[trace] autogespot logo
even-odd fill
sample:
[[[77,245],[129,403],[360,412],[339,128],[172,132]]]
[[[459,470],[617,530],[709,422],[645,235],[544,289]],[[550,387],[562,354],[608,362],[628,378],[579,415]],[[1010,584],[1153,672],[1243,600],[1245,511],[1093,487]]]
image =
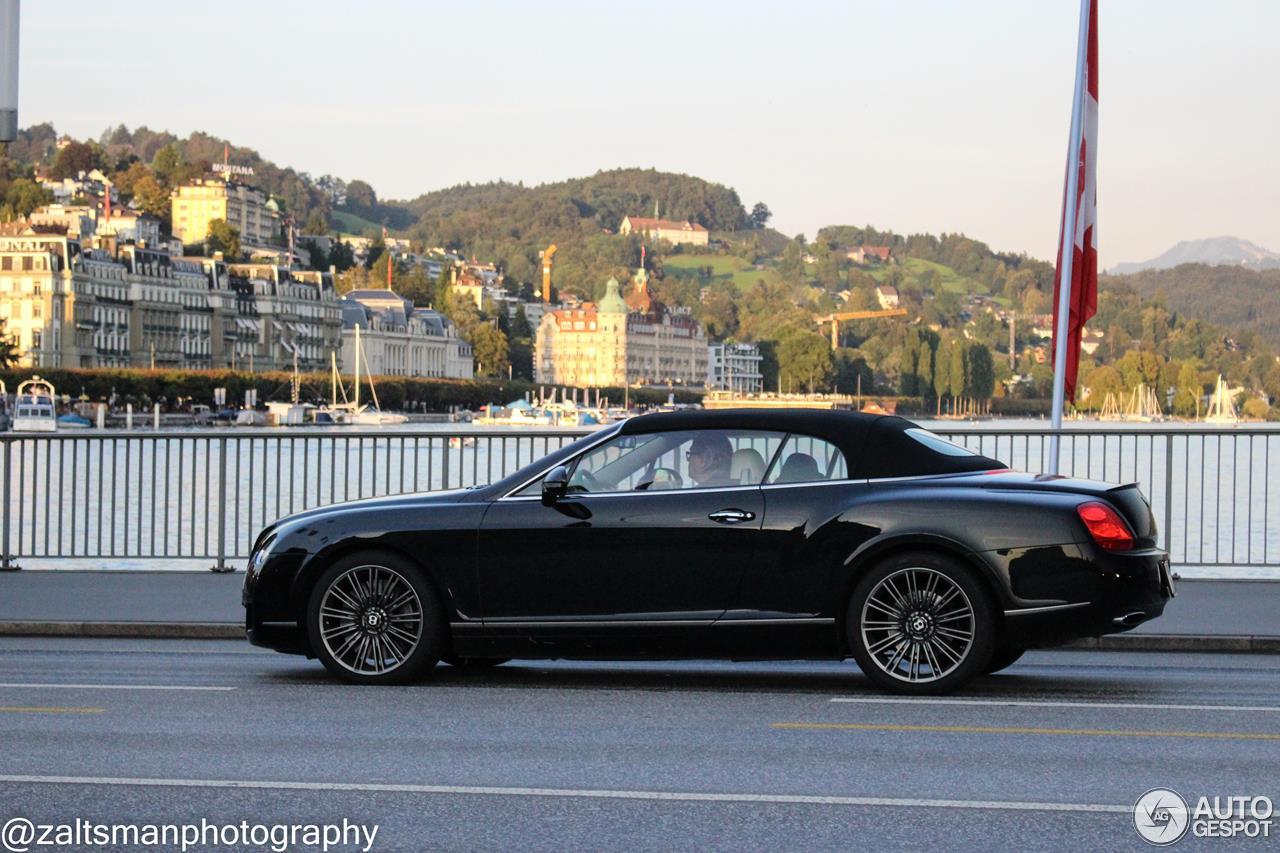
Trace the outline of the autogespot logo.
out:
[[[1154,788],[1143,794],[1136,802],[1134,808],[1134,825],[1140,835],[1145,841],[1158,846],[1165,846],[1175,843],[1185,835],[1189,826],[1189,808],[1183,797],[1176,792],[1166,788]]]

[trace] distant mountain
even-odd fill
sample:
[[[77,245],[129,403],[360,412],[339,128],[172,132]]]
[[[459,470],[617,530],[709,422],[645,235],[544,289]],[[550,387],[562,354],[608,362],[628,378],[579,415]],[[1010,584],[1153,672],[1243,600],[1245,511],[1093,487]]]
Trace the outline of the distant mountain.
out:
[[[1187,263],[1197,263],[1215,266],[1223,265],[1240,266],[1256,270],[1280,268],[1280,255],[1243,239],[1229,236],[1180,242],[1162,254],[1148,261],[1122,263],[1109,270],[1109,274],[1129,274],[1145,270],[1156,270],[1169,269]]]

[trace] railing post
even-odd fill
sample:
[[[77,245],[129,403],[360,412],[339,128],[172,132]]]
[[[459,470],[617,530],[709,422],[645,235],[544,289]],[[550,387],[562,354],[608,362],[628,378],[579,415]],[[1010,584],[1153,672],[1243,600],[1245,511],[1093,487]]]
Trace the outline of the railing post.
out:
[[[210,568],[215,572],[230,572],[234,569],[226,564],[226,470],[227,438],[223,435],[219,440],[219,469],[217,495],[217,559],[215,565]]]
[[[451,436],[445,436],[443,440],[442,483],[442,490],[447,490],[449,487],[449,469],[450,447]]]
[[[1166,456],[1164,493],[1164,549],[1172,554],[1172,537],[1171,530],[1173,507],[1173,450],[1174,436],[1171,432],[1166,434]]]
[[[0,441],[4,447],[3,509],[0,513],[2,517],[2,533],[0,533],[0,571],[15,571],[21,569],[10,551],[11,523],[11,508],[13,504],[11,497],[11,468],[12,464],[11,457],[12,440],[4,437]]]

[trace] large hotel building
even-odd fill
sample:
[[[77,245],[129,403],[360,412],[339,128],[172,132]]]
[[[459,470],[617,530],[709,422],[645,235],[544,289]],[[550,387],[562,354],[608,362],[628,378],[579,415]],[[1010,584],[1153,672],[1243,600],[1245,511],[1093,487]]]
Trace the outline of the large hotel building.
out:
[[[537,329],[535,347],[535,378],[536,382],[581,387],[616,387],[635,384],[670,385],[703,387],[708,378],[708,348],[704,330],[688,311],[668,308],[649,294],[647,274],[639,269],[631,291],[623,298],[617,279],[608,280],[604,297],[598,302],[544,312]]]
[[[334,353],[342,357],[353,328],[344,329],[342,304],[330,272],[296,270],[265,263],[226,263],[219,258],[179,257],[140,245],[96,249],[63,233],[45,233],[24,223],[0,227],[0,316],[5,334],[18,345],[20,366],[77,368],[146,367],[189,369],[229,368],[247,371],[291,370],[295,364],[303,371],[328,370]],[[402,308],[401,317],[387,316],[367,292],[362,301],[371,304],[365,339],[380,369],[399,376],[472,376],[471,350],[442,315]],[[389,293],[398,306],[404,301]]]
[[[207,177],[196,179],[175,188],[171,195],[172,235],[187,245],[205,242],[210,221],[219,218],[237,229],[243,244],[251,246],[267,246],[280,235],[279,213],[274,204],[259,189],[221,177]]]

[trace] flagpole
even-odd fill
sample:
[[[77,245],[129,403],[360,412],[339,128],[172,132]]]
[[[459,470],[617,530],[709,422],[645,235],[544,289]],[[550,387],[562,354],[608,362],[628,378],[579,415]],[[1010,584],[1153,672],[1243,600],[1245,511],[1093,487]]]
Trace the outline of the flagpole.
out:
[[[1086,80],[1090,0],[1081,0],[1077,63],[1067,159],[1064,211],[1060,240],[1060,264],[1054,356],[1053,391],[1051,418],[1050,448],[1047,473],[1056,475],[1059,470],[1060,437],[1065,399],[1065,380],[1070,308],[1072,291],[1072,274],[1078,206],[1079,167],[1083,117],[1083,107],[1087,86]]]

